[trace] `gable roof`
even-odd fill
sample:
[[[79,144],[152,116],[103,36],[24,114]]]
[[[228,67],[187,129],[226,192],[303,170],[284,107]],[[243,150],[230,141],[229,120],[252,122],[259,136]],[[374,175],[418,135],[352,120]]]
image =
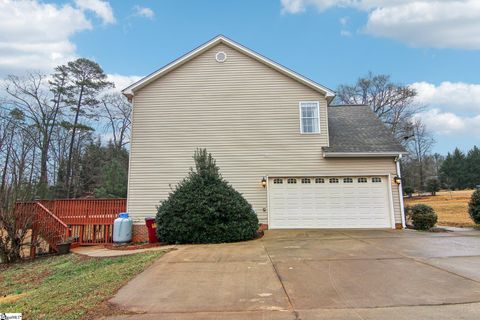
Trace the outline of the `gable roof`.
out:
[[[328,107],[329,143],[329,147],[323,148],[325,157],[344,157],[367,156],[396,156],[407,153],[404,147],[396,141],[392,134],[371,110],[369,106],[363,105],[340,105]]]
[[[260,62],[285,75],[325,95],[330,102],[335,96],[335,92],[275,62],[245,47],[222,35],[220,35],[193,50],[156,71],[134,83],[121,91],[122,93],[130,99],[133,97],[135,92],[171,71],[175,69],[199,55],[211,48],[221,43],[239,51],[244,54]]]

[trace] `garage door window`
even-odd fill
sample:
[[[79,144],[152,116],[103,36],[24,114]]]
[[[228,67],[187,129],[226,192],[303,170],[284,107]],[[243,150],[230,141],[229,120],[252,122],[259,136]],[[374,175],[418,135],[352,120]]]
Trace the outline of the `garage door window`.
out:
[[[373,179],[372,177],[372,182],[375,183],[380,183],[382,181],[380,177],[374,177]]]
[[[273,180],[273,183],[276,184],[283,184],[283,179],[277,178]]]
[[[316,178],[315,181],[315,183],[325,183],[325,180],[322,178]]]
[[[330,178],[329,181],[329,183],[339,183],[339,179],[335,178]]]
[[[367,183],[367,178],[366,178],[360,177],[362,178],[358,178],[358,183]]]
[[[309,178],[302,178],[301,182],[304,184],[310,184],[311,183],[311,179]]]
[[[344,178],[343,181],[345,183],[353,183],[353,179],[351,178]]]
[[[296,184],[297,182],[298,181],[294,178],[289,178],[288,180],[287,178],[287,183],[290,184]]]

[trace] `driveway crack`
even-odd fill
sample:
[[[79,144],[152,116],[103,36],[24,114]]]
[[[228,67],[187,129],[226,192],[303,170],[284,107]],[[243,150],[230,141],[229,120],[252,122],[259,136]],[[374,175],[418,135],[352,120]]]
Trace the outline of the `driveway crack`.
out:
[[[280,283],[282,287],[284,293],[287,298],[288,304],[288,309],[292,312],[295,317],[295,320],[301,320],[298,313],[295,309],[292,302],[291,298],[288,293],[280,275],[273,261],[270,256],[269,252],[268,251],[262,241],[262,246],[271,264],[276,276]]]

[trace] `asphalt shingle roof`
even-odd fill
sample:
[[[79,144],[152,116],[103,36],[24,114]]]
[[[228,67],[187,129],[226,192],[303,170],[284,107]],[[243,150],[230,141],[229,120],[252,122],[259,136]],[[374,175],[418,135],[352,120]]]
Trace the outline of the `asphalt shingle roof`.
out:
[[[328,107],[328,117],[330,146],[324,148],[324,152],[358,153],[395,152],[402,153],[406,151],[395,139],[391,133],[368,106],[360,105],[342,105],[340,106],[332,106]]]

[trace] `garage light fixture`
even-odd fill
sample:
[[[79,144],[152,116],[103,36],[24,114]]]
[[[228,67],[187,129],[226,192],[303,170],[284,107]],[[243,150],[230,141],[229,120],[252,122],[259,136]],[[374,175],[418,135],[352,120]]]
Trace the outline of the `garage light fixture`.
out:
[[[267,185],[267,181],[265,175],[263,178],[262,176],[261,184],[265,189]]]
[[[400,185],[402,181],[402,179],[400,177],[396,176],[393,178],[394,183],[397,183],[395,184]]]

